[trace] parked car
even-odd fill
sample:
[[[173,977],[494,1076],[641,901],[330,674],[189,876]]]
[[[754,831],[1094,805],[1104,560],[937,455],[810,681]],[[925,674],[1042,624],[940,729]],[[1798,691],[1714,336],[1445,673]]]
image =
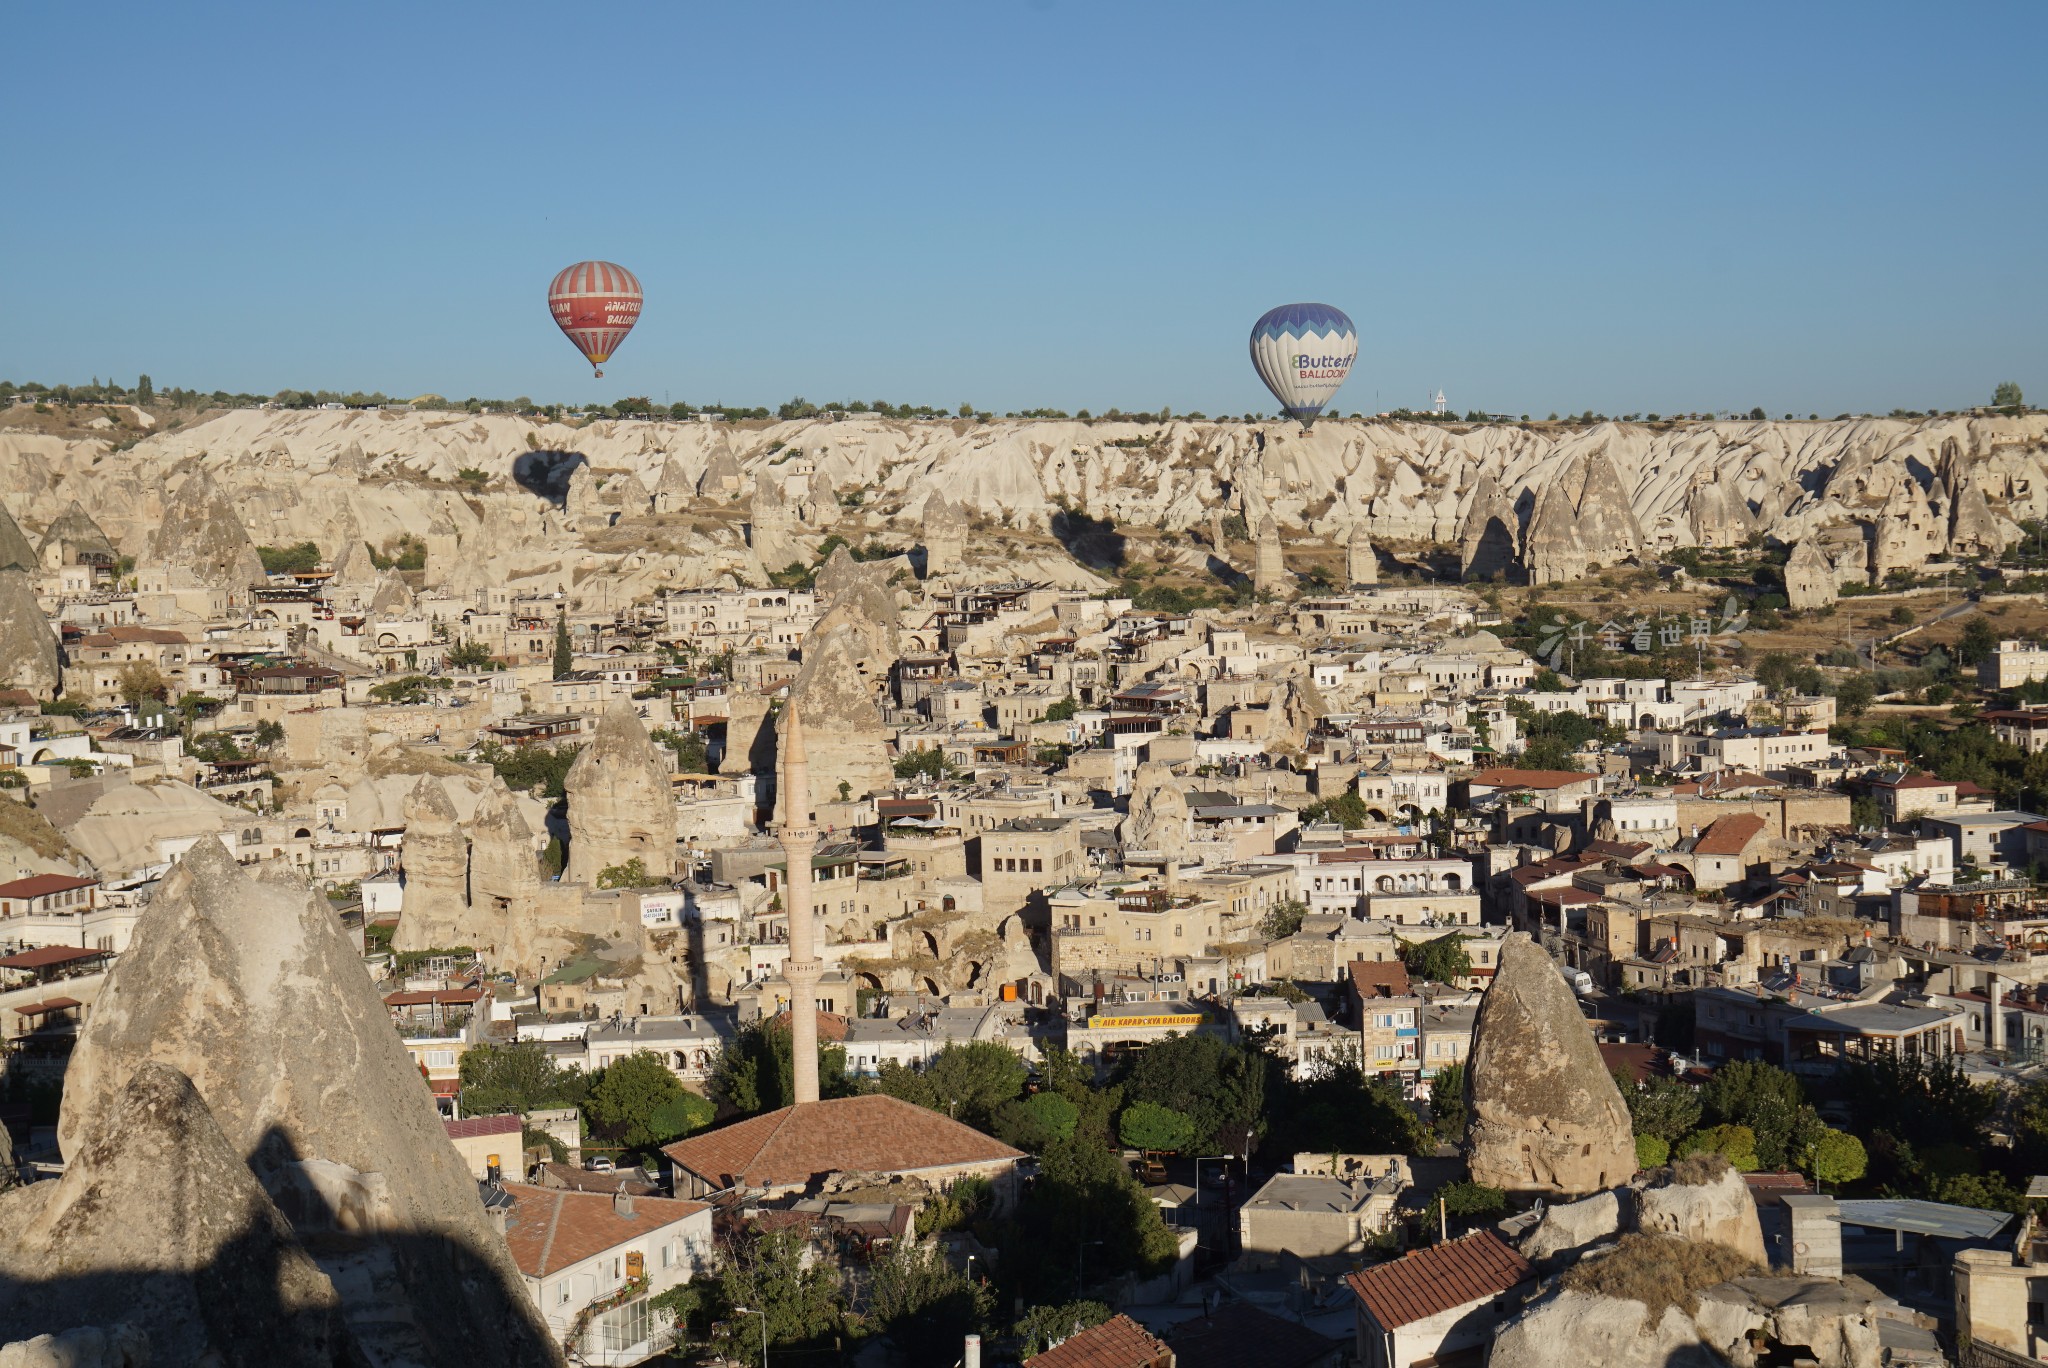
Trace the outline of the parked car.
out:
[[[615,1163],[611,1157],[598,1155],[587,1158],[585,1162],[586,1171],[601,1173],[610,1173],[615,1171]]]

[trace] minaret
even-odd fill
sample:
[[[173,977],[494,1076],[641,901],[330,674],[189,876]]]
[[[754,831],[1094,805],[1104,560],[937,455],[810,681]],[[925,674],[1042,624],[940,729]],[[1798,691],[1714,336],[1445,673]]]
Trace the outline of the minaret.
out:
[[[778,792],[783,816],[776,835],[786,858],[784,905],[788,924],[789,956],[783,973],[790,989],[791,1033],[795,1103],[818,1101],[816,988],[824,968],[815,954],[811,880],[817,834],[811,821],[808,767],[798,706],[793,697],[785,711],[785,724],[780,742]]]

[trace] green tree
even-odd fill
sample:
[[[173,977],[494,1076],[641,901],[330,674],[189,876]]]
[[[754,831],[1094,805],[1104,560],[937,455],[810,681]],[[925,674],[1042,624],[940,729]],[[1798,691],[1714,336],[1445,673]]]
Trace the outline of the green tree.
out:
[[[1639,1170],[1645,1170],[1660,1167],[1669,1161],[1670,1145],[1659,1136],[1647,1134],[1637,1134],[1634,1140]]]
[[[1020,1287],[1028,1299],[1045,1300],[1051,1295],[1073,1295],[1090,1283],[1131,1273],[1149,1277],[1170,1266],[1177,1251],[1177,1240],[1119,1156],[1104,1146],[1105,1135],[1085,1124],[1071,1138],[1050,1144],[1040,1158],[1039,1176],[1020,1205],[1017,1222],[1019,1246],[1033,1253],[1018,1269]]]
[[[1367,1075],[1353,1056],[1331,1062],[1311,1077],[1296,1080],[1276,1067],[1272,1100],[1268,1109],[1279,1152],[1400,1153],[1419,1157],[1434,1149],[1434,1137],[1391,1079]],[[1462,1106],[1462,1080],[1456,1089]]]
[[[149,406],[154,402],[155,394],[152,378],[145,373],[140,375],[135,392],[135,402],[140,406]],[[2013,402],[2018,402],[2016,398]]]
[[[1800,1157],[1801,1165],[1820,1187],[1831,1183],[1838,1186],[1860,1180],[1866,1172],[1868,1160],[1864,1144],[1858,1137],[1840,1130],[1825,1127],[1806,1146]]]
[[[1229,1043],[1208,1034],[1170,1036],[1152,1044],[1129,1063],[1123,1081],[1127,1101],[1151,1102],[1185,1114],[1194,1125],[1198,1142],[1218,1147],[1213,1152],[1237,1152],[1247,1136],[1256,1132],[1263,1119],[1267,1079],[1275,1060],[1250,1043]]]
[[[118,673],[117,682],[121,698],[132,708],[138,707],[146,700],[156,700],[164,697],[168,689],[167,682],[156,665],[148,661],[136,660],[124,664]]]
[[[1364,802],[1354,790],[1348,790],[1311,804],[1301,810],[1301,819],[1304,823],[1319,822],[1334,822],[1349,830],[1363,827],[1371,823],[1372,819]]]
[[[921,777],[936,779],[945,777],[950,769],[943,752],[935,747],[911,751],[898,756],[892,766],[896,777],[906,779]]]
[[[1073,1136],[1080,1117],[1079,1107],[1058,1092],[1039,1092],[1027,1097],[1004,1103],[995,1113],[992,1132],[996,1137],[1018,1149],[1038,1153],[1055,1141]]]
[[[1636,1134],[1654,1136],[1670,1144],[1697,1128],[1703,1112],[1703,1104],[1698,1091],[1674,1079],[1654,1077],[1639,1086],[1624,1072],[1617,1069],[1615,1077]]]
[[[1106,1322],[1114,1314],[1107,1305],[1096,1301],[1078,1300],[1054,1305],[1034,1306],[1013,1325],[1011,1332],[1020,1342],[1019,1353],[1027,1359],[1035,1356],[1083,1331]]]
[[[1402,942],[1400,952],[1401,959],[1411,975],[1439,983],[1452,984],[1472,973],[1472,959],[1464,947],[1464,937],[1461,933],[1453,932],[1444,936],[1418,943]]]
[[[957,1354],[965,1335],[986,1328],[995,1309],[995,1291],[953,1269],[939,1247],[906,1245],[870,1265],[866,1313],[914,1363],[945,1363]]]
[[[467,640],[456,643],[445,655],[444,660],[447,667],[455,670],[474,671],[491,669],[495,662],[487,646],[478,640]]]
[[[257,746],[267,748],[275,745],[284,739],[285,732],[281,723],[272,719],[265,719],[258,722],[253,732],[253,740]]]
[[[1779,1169],[1788,1165],[1821,1128],[1816,1115],[1804,1102],[1804,1091],[1795,1075],[1762,1061],[1738,1060],[1720,1066],[1700,1091],[1705,1114],[1715,1123],[1745,1127],[1753,1134],[1756,1159],[1766,1168]]]
[[[316,569],[321,561],[321,555],[315,543],[309,541],[286,547],[274,547],[258,546],[257,551],[266,574],[306,573]]]
[[[1994,390],[1993,405],[2002,408],[2018,408],[2024,405],[2023,391],[2020,385],[2014,381],[1999,382]]]
[[[1043,720],[1050,721],[1065,721],[1073,719],[1078,711],[1078,703],[1071,695],[1056,701],[1048,707]]]
[[[1119,1120],[1119,1132],[1125,1146],[1142,1150],[1184,1153],[1190,1149],[1195,1139],[1195,1125],[1185,1114],[1150,1102],[1138,1101],[1126,1108]]]
[[[622,864],[607,866],[599,871],[596,882],[599,889],[606,890],[644,888],[654,881],[641,858],[636,856]]]
[[[762,1234],[745,1228],[726,1242],[717,1282],[718,1332],[711,1337],[710,1348],[730,1361],[749,1364],[760,1357],[764,1318],[768,1342],[778,1346],[829,1347],[829,1340],[842,1329],[845,1308],[835,1264],[829,1259],[809,1259],[807,1241],[793,1230]],[[732,1314],[736,1307],[747,1307],[752,1314]]]
[[[1999,636],[1982,615],[1972,615],[1958,640],[1956,658],[1963,666],[1974,668],[1996,652]]]
[[[671,749],[677,757],[679,773],[687,774],[711,773],[705,741],[701,734],[691,729],[656,728],[651,733],[651,739]]]
[[[549,1107],[580,1107],[588,1091],[590,1079],[579,1070],[565,1070],[556,1065],[539,1043],[532,1042],[509,1045],[480,1044],[463,1053],[460,1064],[462,1111],[467,1115],[479,1116],[528,1111]]]
[[[574,672],[574,654],[565,610],[558,613],[553,652],[552,673],[554,679],[563,679]]]
[[[1299,932],[1304,919],[1310,910],[1305,902],[1298,899],[1284,899],[1271,907],[1259,923],[1259,934],[1268,939],[1283,939]]]
[[[675,1137],[658,1133],[653,1121],[656,1113],[669,1104],[680,1103],[686,1090],[655,1053],[639,1050],[612,1063],[599,1073],[582,1110],[592,1133],[630,1150],[648,1149]]]
[[[476,757],[488,765],[508,786],[518,792],[539,788],[546,798],[559,799],[565,796],[565,778],[578,753],[578,746],[566,744],[555,747],[535,746],[505,747],[493,741],[477,746]]]
[[[1465,1097],[1467,1073],[1464,1063],[1453,1063],[1437,1069],[1430,1081],[1429,1101],[1433,1129],[1439,1141],[1456,1144],[1462,1140],[1467,1125],[1468,1115]]]
[[[719,1057],[706,1091],[728,1112],[749,1116],[791,1105],[795,1101],[791,1032],[785,1020],[773,1019],[743,1027]],[[845,1049],[820,1043],[818,1054],[820,1093],[823,1097],[849,1096],[856,1090],[845,1074]]]
[[[996,1110],[1020,1096],[1029,1073],[1016,1052],[995,1041],[979,1041],[947,1045],[930,1058],[922,1070],[914,1070],[886,1060],[879,1070],[878,1090],[986,1131],[991,1128]]]
[[[1755,1134],[1749,1127],[1738,1125],[1720,1125],[1694,1132],[1682,1138],[1672,1149],[1672,1157],[1682,1159],[1695,1154],[1711,1152],[1720,1154],[1739,1172],[1756,1172],[1760,1167]]]
[[[1859,717],[1866,712],[1875,700],[1876,688],[1868,674],[1859,672],[1848,676],[1834,684],[1834,694],[1838,707],[1842,713],[1851,718]]]

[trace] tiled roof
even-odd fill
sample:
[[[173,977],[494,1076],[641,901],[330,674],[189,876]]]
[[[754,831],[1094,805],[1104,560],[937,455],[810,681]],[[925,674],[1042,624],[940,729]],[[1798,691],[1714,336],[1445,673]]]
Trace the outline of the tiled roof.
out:
[[[1040,1354],[1025,1360],[1023,1368],[1156,1368],[1163,1368],[1172,1361],[1172,1350],[1127,1316],[1120,1314],[1101,1324],[1083,1331]]]
[[[842,1172],[907,1172],[943,1166],[1018,1160],[1022,1153],[950,1118],[895,1098],[878,1094],[819,1101],[780,1109],[669,1145],[663,1151],[680,1166],[720,1189],[742,1185],[759,1187],[803,1185],[820,1176]]]
[[[0,884],[0,897],[29,899],[45,896],[54,893],[99,886],[99,879],[51,874],[41,874]]]
[[[1346,967],[1352,984],[1362,998],[1380,998],[1406,997],[1411,995],[1411,984],[1405,967],[1399,960],[1379,961],[1357,960]]]
[[[1324,1361],[1338,1347],[1336,1343],[1296,1322],[1284,1319],[1246,1303],[1234,1302],[1217,1309],[1213,1314],[1185,1321],[1173,1328],[1170,1341],[1176,1357],[1176,1368],[1301,1368]]]
[[[1532,1276],[1531,1264],[1491,1230],[1481,1230],[1452,1241],[1430,1247],[1349,1275],[1345,1281],[1381,1330],[1397,1329],[1449,1309],[1502,1294]]]
[[[506,1183],[503,1190],[515,1201],[507,1220],[506,1241],[515,1261],[526,1276],[540,1279],[597,1254],[708,1209],[703,1203],[665,1198],[633,1198],[631,1217],[619,1213],[611,1195],[546,1189],[525,1184]]]
[[[1764,818],[1749,814],[1732,814],[1716,819],[1696,841],[1693,853],[1697,855],[1730,856],[1740,855],[1750,842],[1765,829]]]
[[[478,1138],[490,1136],[523,1134],[522,1118],[517,1113],[455,1120],[443,1119],[444,1129],[451,1140]]]
[[[1470,777],[1469,784],[1493,788],[1551,789],[1590,781],[1597,777],[1591,773],[1499,767],[1480,771]]]
[[[25,970],[47,967],[111,955],[109,951],[76,947],[44,946],[18,952],[0,958],[0,967]]]
[[[1924,773],[1911,773],[1889,778],[1881,778],[1875,781],[1875,786],[1902,789],[1953,788],[1955,784]]]

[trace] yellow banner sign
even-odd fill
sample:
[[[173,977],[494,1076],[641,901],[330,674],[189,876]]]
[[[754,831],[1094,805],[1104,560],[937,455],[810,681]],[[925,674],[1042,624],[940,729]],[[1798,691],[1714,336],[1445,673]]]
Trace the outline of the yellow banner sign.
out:
[[[1201,1014],[1191,1014],[1097,1017],[1091,1018],[1089,1029],[1120,1029],[1138,1027],[1189,1027],[1202,1025],[1205,1019]]]

